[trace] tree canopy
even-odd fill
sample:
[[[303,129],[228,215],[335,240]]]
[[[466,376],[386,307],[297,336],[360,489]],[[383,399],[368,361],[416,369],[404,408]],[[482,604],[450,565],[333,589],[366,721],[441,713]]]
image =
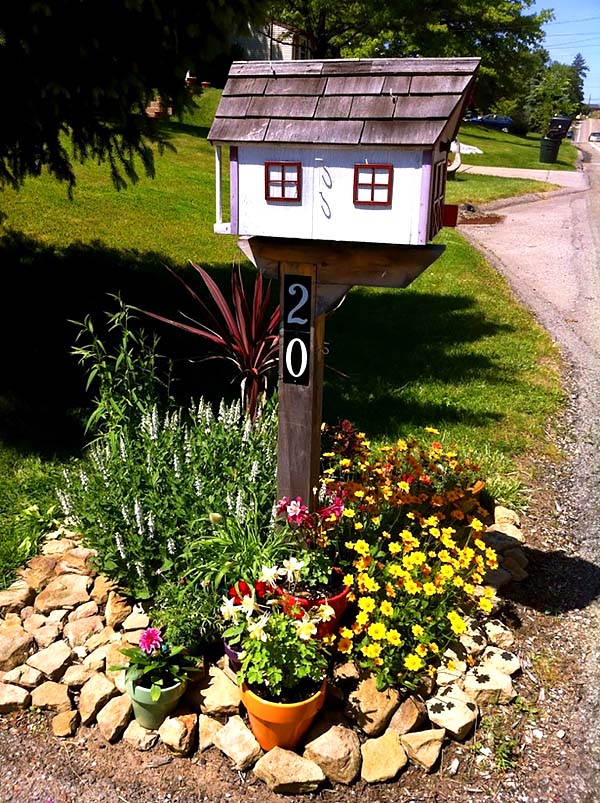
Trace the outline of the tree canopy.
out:
[[[521,59],[532,50],[540,48],[543,37],[542,24],[552,17],[549,11],[529,12],[533,0],[457,0],[369,0],[272,0],[270,10],[272,17],[296,27],[308,35],[314,44],[313,55],[318,58],[339,57],[423,57],[478,56],[482,57],[477,102],[483,108],[488,108],[501,97],[510,95],[521,70]]]
[[[155,94],[168,98],[176,114],[182,111],[191,99],[184,86],[185,72],[197,62],[224,50],[233,32],[254,20],[263,0],[109,0],[20,0],[0,4],[0,74],[4,111],[0,134],[0,187],[18,187],[28,175],[38,176],[44,167],[59,179],[74,185],[73,161],[89,158],[108,163],[117,188],[137,179],[136,156],[150,176],[154,171],[152,143],[165,144],[158,127],[142,113]]]

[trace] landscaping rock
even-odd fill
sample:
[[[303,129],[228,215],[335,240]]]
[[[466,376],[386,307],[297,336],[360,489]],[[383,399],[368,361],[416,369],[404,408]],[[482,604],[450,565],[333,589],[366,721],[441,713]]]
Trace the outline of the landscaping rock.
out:
[[[102,672],[108,667],[108,663],[106,659],[107,652],[110,645],[102,645],[86,655],[87,651],[85,647],[75,647],[74,652],[80,650],[83,657],[83,662],[84,666],[94,669],[95,671]]]
[[[497,647],[487,647],[482,656],[479,668],[484,671],[489,667],[505,674],[512,675],[521,670],[520,661],[518,657],[509,651],[501,649]]]
[[[31,693],[31,703],[34,707],[58,712],[62,712],[70,710],[72,706],[67,687],[62,684],[49,680],[36,687]]]
[[[412,695],[403,701],[392,717],[388,726],[388,730],[392,730],[401,735],[409,732],[419,727],[425,720],[427,716],[425,705],[422,701]]]
[[[91,724],[102,707],[113,697],[119,693],[111,681],[103,673],[97,672],[84,684],[81,690],[79,701],[79,708],[82,724],[87,725]]]
[[[25,631],[29,633],[33,633],[36,630],[48,624],[48,620],[46,616],[34,612],[34,609],[30,606],[29,606],[21,611],[22,626]],[[28,616],[24,616],[24,610],[29,612]]]
[[[214,745],[229,757],[233,762],[234,768],[241,771],[249,769],[260,758],[262,751],[258,742],[250,730],[239,716],[235,715],[228,720],[227,724],[214,735]]]
[[[516,512],[503,506],[498,505],[494,509],[494,523],[499,527],[508,524],[518,527],[520,527],[520,518]]]
[[[521,561],[513,555],[517,551],[511,548],[509,556],[508,551],[502,559],[502,569],[509,572],[513,581],[517,582],[521,582],[529,577],[528,573],[522,565]]]
[[[106,603],[105,616],[106,626],[110,627],[114,629],[122,623],[132,611],[132,605],[128,599],[114,591],[110,591]]]
[[[380,737],[368,740],[361,746],[362,761],[361,778],[368,783],[376,783],[393,779],[408,762],[407,754],[402,745],[400,734],[395,731],[389,730]]]
[[[215,666],[212,666],[209,671],[210,680],[208,687],[200,692],[202,697],[201,712],[208,715],[218,717],[238,715],[241,698],[239,687],[228,678],[222,670]]]
[[[57,562],[56,574],[70,574],[91,575],[95,574],[93,563],[94,558],[97,556],[98,551],[79,546],[73,548],[64,552]]]
[[[99,631],[88,638],[84,645],[86,649],[91,653],[98,647],[110,643],[111,641],[119,639],[119,635],[112,628],[104,627]]]
[[[98,612],[98,605],[94,600],[90,599],[89,601],[80,605],[68,614],[68,621],[71,622],[93,616],[97,616]]]
[[[16,622],[8,617],[5,622],[0,622],[0,671],[8,671],[26,662],[34,643],[33,637],[20,626],[20,620],[18,617]]]
[[[78,710],[69,710],[58,714],[51,720],[51,725],[53,733],[56,737],[63,738],[68,738],[74,736],[79,726],[80,720],[80,716]]]
[[[47,540],[42,546],[41,550],[43,555],[59,556],[72,549],[77,546],[77,541],[74,539],[66,538],[62,538],[58,540]]]
[[[89,600],[88,588],[92,580],[87,575],[71,574],[64,574],[51,581],[35,599],[34,608],[41,613],[47,613],[55,609],[62,608],[71,609]]]
[[[50,611],[46,616],[48,624],[56,624],[62,628],[67,621],[69,612],[70,611],[60,608]]]
[[[63,636],[67,640],[71,647],[80,646],[84,645],[92,635],[100,633],[104,628],[103,620],[98,616],[89,616],[84,618],[72,620],[64,627]]]
[[[346,662],[346,663],[339,665],[334,668],[334,679],[342,681],[355,681],[359,679],[360,675],[358,667],[352,662]]]
[[[353,720],[368,736],[377,736],[383,732],[400,703],[400,696],[398,691],[394,689],[388,689],[382,692],[377,690],[374,676],[368,676],[361,681],[355,691],[350,695],[346,712],[349,718]]]
[[[461,741],[465,738],[475,725],[479,713],[477,705],[473,702],[465,698],[464,694],[455,685],[445,686],[439,694],[427,701],[426,706],[430,722],[445,730],[455,739]]]
[[[484,626],[489,645],[495,646],[504,649],[510,648],[514,643],[515,638],[512,632],[498,619],[493,619],[486,622]]]
[[[159,739],[158,731],[150,730],[144,728],[134,719],[128,725],[123,735],[123,740],[130,744],[136,750],[145,752],[153,748],[157,743]]]
[[[133,610],[122,623],[122,629],[126,631],[141,630],[147,629],[150,625],[150,621],[149,617],[145,612],[138,610]]]
[[[56,557],[48,555],[39,555],[34,557],[27,563],[26,567],[18,572],[19,577],[27,583],[33,589],[43,589],[55,575],[55,569],[57,561]]]
[[[29,692],[20,686],[4,682],[0,684],[0,713],[8,713],[19,710],[25,709],[30,705],[31,699]]]
[[[45,679],[42,673],[38,670],[25,664],[23,664],[8,672],[4,676],[2,682],[7,683],[11,683],[29,689],[34,688],[41,684]]]
[[[349,784],[353,782],[359,773],[361,761],[360,744],[358,737],[354,731],[342,725],[335,725],[317,738],[307,743],[303,754],[304,758],[312,761],[320,767],[330,781],[338,783]]]
[[[411,761],[426,770],[431,771],[435,765],[439,757],[445,736],[445,729],[431,729],[406,734],[400,737],[402,745]]]
[[[31,631],[31,633],[38,647],[45,649],[55,642],[60,637],[62,630],[62,625],[48,623],[43,626]]]
[[[132,714],[132,704],[130,699],[127,695],[123,695],[109,699],[109,702],[98,711],[96,718],[99,730],[107,741],[113,742],[119,739],[130,721]]]
[[[282,794],[305,794],[315,792],[325,780],[325,775],[319,766],[291,751],[276,747],[259,759],[253,770],[254,774],[267,785],[270,790]]]
[[[5,590],[0,592],[0,614],[13,613],[18,613],[32,602],[35,596],[35,591],[26,580],[21,579],[14,582]]]
[[[69,666],[61,679],[61,682],[71,688],[80,688],[95,674],[95,670],[80,664],[74,664]]]
[[[48,679],[55,680],[61,677],[66,669],[73,659],[73,652],[64,641],[60,640],[33,655],[26,661],[27,665],[31,666],[43,673]]]
[[[200,714],[198,723],[199,731],[198,745],[201,752],[202,752],[214,744],[215,735],[225,726],[217,720],[204,714]]]
[[[459,635],[459,643],[468,655],[477,656],[481,654],[487,645],[485,631],[473,620],[467,617],[466,619],[467,627],[465,631]]]
[[[108,599],[109,592],[113,590],[115,585],[113,581],[103,575],[99,575],[95,579],[93,587],[90,596],[98,605],[105,605]]]
[[[161,740],[165,746],[178,755],[183,756],[189,755],[194,746],[197,730],[198,715],[192,713],[174,717],[167,717],[159,728],[158,733]]]
[[[469,698],[480,705],[488,703],[495,704],[502,704],[510,702],[515,696],[510,676],[489,667],[483,668],[476,667],[468,672],[464,680],[463,689]]]

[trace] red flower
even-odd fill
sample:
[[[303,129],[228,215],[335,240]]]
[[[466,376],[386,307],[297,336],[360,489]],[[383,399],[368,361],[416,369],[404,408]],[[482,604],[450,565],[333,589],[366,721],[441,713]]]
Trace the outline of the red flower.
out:
[[[255,590],[257,597],[262,599],[266,596],[268,589],[267,583],[263,581],[257,581],[255,584]]]
[[[233,598],[237,604],[241,604],[243,597],[247,597],[252,595],[252,591],[250,587],[246,582],[242,580],[237,583],[228,590],[229,597]]]

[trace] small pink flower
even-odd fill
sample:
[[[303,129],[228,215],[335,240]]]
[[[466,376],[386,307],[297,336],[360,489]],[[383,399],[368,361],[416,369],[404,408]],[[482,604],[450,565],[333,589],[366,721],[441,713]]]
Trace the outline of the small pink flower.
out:
[[[160,630],[153,628],[148,628],[140,635],[139,645],[141,650],[150,655],[154,650],[159,648],[163,642]]]

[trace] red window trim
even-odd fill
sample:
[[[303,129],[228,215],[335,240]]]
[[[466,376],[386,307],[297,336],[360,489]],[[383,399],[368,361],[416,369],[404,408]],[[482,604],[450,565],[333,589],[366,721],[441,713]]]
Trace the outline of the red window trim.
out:
[[[265,163],[265,200],[274,202],[293,203],[301,202],[302,198],[302,162],[276,161],[269,161]],[[285,195],[285,190],[286,186],[296,186],[296,197],[277,197],[271,195],[271,187],[276,185],[281,186],[283,196]],[[285,180],[283,177],[285,167],[295,167],[297,175],[296,180]],[[270,180],[269,175],[269,167],[281,167],[281,179],[277,181]]]
[[[393,182],[393,165],[387,164],[364,164],[355,164],[354,169],[354,178],[353,199],[354,205],[365,206],[390,206],[392,202]],[[376,170],[387,170],[388,176],[388,180],[386,184],[375,184],[374,178]],[[377,201],[373,199],[375,186],[379,189],[383,188],[387,188],[387,199],[384,201]],[[371,188],[371,200],[366,201],[358,199],[358,191],[365,188]],[[359,182],[359,170],[366,170],[371,170],[371,182]]]

